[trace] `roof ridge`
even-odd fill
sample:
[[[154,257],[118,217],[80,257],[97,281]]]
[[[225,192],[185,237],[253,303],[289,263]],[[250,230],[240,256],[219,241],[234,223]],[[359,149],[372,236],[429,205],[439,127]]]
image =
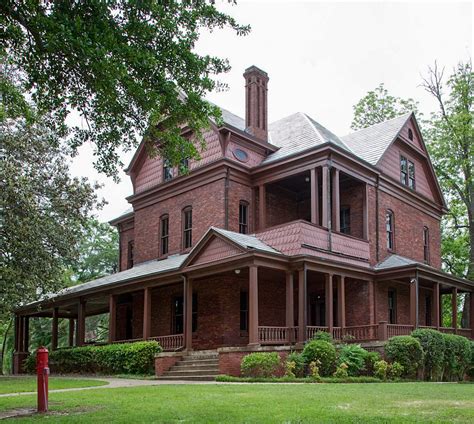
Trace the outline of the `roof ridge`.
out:
[[[304,112],[298,112],[298,113],[303,115],[304,117],[308,122],[314,130],[319,136],[320,138],[323,142],[327,141],[323,135],[321,133],[316,127],[312,121],[312,118],[308,117],[310,116]]]
[[[345,137],[362,131],[384,124],[385,124],[394,120],[399,119],[405,116],[407,121],[410,116],[415,113],[413,112],[407,112],[405,113],[397,116],[375,124],[362,128],[359,129],[344,135],[341,137]]]

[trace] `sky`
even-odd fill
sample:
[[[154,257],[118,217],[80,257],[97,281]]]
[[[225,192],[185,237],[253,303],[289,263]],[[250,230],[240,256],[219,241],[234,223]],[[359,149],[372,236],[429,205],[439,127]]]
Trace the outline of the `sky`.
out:
[[[268,89],[268,113],[270,122],[299,111],[304,112],[339,136],[349,133],[354,104],[368,92],[383,82],[391,95],[418,100],[422,112],[427,115],[436,110],[436,102],[421,87],[422,76],[427,74],[428,66],[436,62],[449,74],[457,63],[472,58],[473,18],[473,2],[381,2],[257,1],[240,1],[235,6],[225,1],[216,0],[217,7],[235,17],[240,24],[251,24],[252,30],[249,36],[241,37],[226,29],[203,34],[197,46],[197,52],[228,58],[232,67],[231,72],[220,76],[219,80],[228,84],[229,91],[209,94],[207,98],[218,105],[244,117],[244,80],[242,74],[247,67],[255,65],[267,72],[270,78]],[[120,172],[121,183],[116,184],[113,180],[97,173],[92,165],[94,159],[91,146],[85,144],[71,164],[72,175],[85,176],[104,185],[98,194],[109,203],[95,214],[100,221],[107,221],[121,214],[131,206],[124,198],[132,194],[132,186],[128,176]],[[127,166],[134,152],[122,154],[122,160]]]

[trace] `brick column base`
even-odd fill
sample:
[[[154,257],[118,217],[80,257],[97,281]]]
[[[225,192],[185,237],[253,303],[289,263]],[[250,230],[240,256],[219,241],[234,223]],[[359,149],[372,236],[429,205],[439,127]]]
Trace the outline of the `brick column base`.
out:
[[[182,352],[163,352],[165,353],[160,353],[155,356],[155,376],[161,376],[173,366],[180,360],[181,360],[184,355]]]

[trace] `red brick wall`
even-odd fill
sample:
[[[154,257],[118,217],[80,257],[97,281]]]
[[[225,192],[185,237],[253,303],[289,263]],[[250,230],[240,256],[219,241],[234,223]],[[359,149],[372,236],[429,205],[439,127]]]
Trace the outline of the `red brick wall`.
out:
[[[121,271],[126,270],[128,266],[128,250],[129,242],[134,240],[134,230],[133,223],[125,226],[121,226],[119,230],[120,238],[120,263],[119,263]]]
[[[379,196],[380,201],[379,212],[380,260],[382,260],[391,253],[387,249],[386,239],[385,218],[387,210],[392,210],[395,218],[395,244],[394,253],[422,262],[423,262],[423,226],[429,227],[430,241],[430,263],[433,267],[440,268],[441,264],[440,241],[440,225],[439,221],[424,213],[412,206],[385,193],[380,191]]]
[[[272,185],[268,185],[266,191],[266,213],[267,211],[266,220],[266,226],[269,227],[298,219],[297,199],[295,194],[287,190],[282,189]]]
[[[222,179],[187,192],[177,196],[135,211],[135,264],[157,258],[159,254],[159,225],[160,217],[165,214],[169,214],[169,254],[182,252],[182,209],[191,205],[193,209],[193,230],[192,235],[193,245],[200,239],[211,226],[224,227],[224,179]]]
[[[403,284],[387,281],[376,283],[376,299],[377,317],[376,322],[385,321],[389,322],[388,309],[388,289],[396,289],[396,314],[397,320],[396,324],[401,324],[410,325],[410,295],[409,284]]]
[[[174,353],[169,356],[168,354],[164,354],[155,358],[155,375],[157,376],[161,376],[173,366],[180,360],[181,360],[183,355]]]
[[[345,294],[346,316],[346,326],[366,325],[370,324],[370,318],[373,313],[371,302],[369,300],[369,283],[366,281],[355,280],[347,278],[345,280]]]
[[[231,180],[229,181],[228,200],[228,228],[230,231],[239,232],[239,205],[240,201],[245,201],[248,203],[249,225],[249,233],[253,233],[255,231],[254,208],[252,202],[252,189],[250,185],[245,185],[235,181]]]
[[[350,228],[351,230],[350,235],[361,238],[363,237],[363,205],[364,185],[360,184],[353,184],[350,186],[341,185],[340,190],[340,205],[341,209],[344,207],[350,207]]]

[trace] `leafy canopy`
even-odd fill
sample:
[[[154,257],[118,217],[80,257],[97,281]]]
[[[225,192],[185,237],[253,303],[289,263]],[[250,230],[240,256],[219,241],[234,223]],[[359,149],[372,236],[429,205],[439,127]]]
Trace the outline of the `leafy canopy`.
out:
[[[378,87],[373,90],[368,92],[357,104],[353,106],[354,114],[351,126],[352,130],[358,130],[396,117],[409,112],[417,113],[418,109],[418,103],[411,98],[407,99],[391,96],[388,91],[381,82]]]
[[[129,149],[136,145],[136,139],[144,136],[151,154],[161,153],[177,165],[181,158],[198,156],[197,146],[181,136],[181,127],[186,125],[197,134],[208,125],[210,117],[218,120],[220,115],[218,108],[203,100],[202,96],[214,89],[223,87],[213,77],[230,69],[227,59],[196,53],[195,48],[201,31],[229,27],[239,35],[246,35],[251,28],[239,24],[230,16],[218,11],[213,2],[202,0],[187,1],[125,0],[106,1],[94,0],[75,2],[58,0],[46,2],[5,0],[0,3],[0,26],[1,38],[0,55],[2,62],[16,65],[24,90],[20,92],[13,90],[5,78],[0,85],[1,95],[9,98],[11,107],[18,112],[24,111],[25,98],[31,97],[42,115],[48,114],[47,125],[53,132],[62,136],[69,135],[68,141],[74,153],[83,143],[90,142],[95,146],[96,168],[108,175],[116,175],[120,149]],[[73,123],[74,111],[79,115],[78,123]],[[67,121],[71,126],[70,131],[65,125]],[[154,142],[159,138],[160,143],[157,147]]]

